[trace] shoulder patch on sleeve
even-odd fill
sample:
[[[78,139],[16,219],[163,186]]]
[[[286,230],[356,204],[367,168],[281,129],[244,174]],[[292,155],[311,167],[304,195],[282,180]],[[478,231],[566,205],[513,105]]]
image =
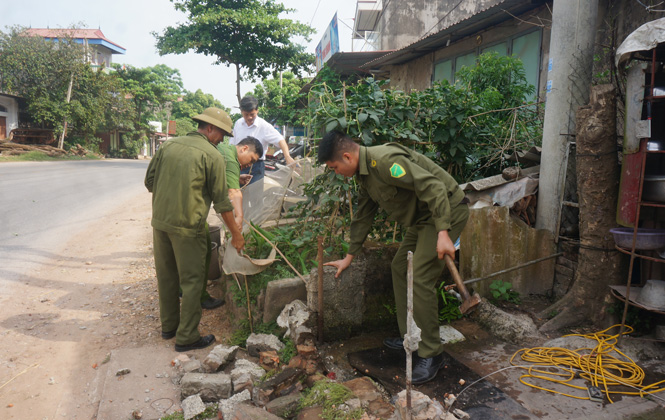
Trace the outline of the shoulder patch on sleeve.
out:
[[[406,172],[402,166],[396,163],[392,163],[394,164],[390,167],[390,172],[392,177],[395,178],[400,178],[406,175]]]

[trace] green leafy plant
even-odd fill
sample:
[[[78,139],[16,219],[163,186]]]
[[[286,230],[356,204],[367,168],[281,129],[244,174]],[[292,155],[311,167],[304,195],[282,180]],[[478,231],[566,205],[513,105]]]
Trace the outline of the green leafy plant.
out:
[[[440,283],[437,290],[442,301],[439,305],[439,321],[442,322],[449,323],[452,321],[462,318],[462,314],[459,309],[461,302],[457,298],[446,291],[444,283]]]
[[[520,304],[521,300],[518,292],[512,291],[512,284],[508,282],[504,282],[500,280],[494,280],[490,285],[490,290],[495,301],[503,301],[510,302],[516,304]]]
[[[364,411],[360,408],[354,410],[348,411],[342,409],[344,403],[349,399],[354,397],[353,392],[342,384],[325,380],[315,382],[313,387],[303,393],[300,403],[300,409],[309,407],[318,406],[323,407],[323,411],[321,418],[329,420],[339,420],[360,419]]]
[[[294,357],[297,353],[297,349],[295,344],[292,340],[288,338],[284,338],[282,341],[284,342],[285,346],[283,349],[278,352],[279,357],[282,364],[288,364],[292,357]]]

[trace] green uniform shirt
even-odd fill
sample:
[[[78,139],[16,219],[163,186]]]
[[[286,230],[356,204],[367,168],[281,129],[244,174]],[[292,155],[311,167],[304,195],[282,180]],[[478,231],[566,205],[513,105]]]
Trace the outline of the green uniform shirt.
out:
[[[238,160],[238,155],[236,145],[223,144],[219,143],[217,148],[224,158],[226,165],[226,182],[229,189],[240,189],[239,181],[240,171],[240,164]]]
[[[379,207],[383,208],[391,218],[407,228],[432,219],[437,231],[448,230],[451,226],[451,209],[464,199],[464,193],[452,176],[429,159],[419,153],[395,143],[389,143],[372,147],[360,147],[359,156],[359,168],[356,177],[360,186],[357,211],[351,224],[349,255],[358,255],[365,239],[370,230],[375,215]]]
[[[206,137],[196,131],[185,136],[170,139],[161,146],[149,164],[145,179],[145,186],[152,194],[152,225],[155,229],[190,237],[205,233],[206,221],[212,202],[216,212],[221,213],[234,210],[229,199],[225,173],[225,160]]]

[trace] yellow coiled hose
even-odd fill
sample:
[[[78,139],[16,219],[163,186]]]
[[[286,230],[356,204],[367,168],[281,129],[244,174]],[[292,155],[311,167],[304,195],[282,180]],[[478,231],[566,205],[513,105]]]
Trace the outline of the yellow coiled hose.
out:
[[[649,385],[644,385],[643,381],[645,377],[644,371],[631,359],[615,347],[619,334],[612,335],[607,332],[621,326],[615,325],[602,331],[588,335],[578,334],[571,334],[566,336],[577,336],[597,341],[597,345],[593,348],[582,348],[575,350],[552,347],[537,347],[529,349],[521,349],[514,354],[510,361],[511,365],[524,369],[529,373],[520,376],[520,382],[534,388],[583,400],[589,400],[586,386],[580,386],[570,383],[574,378],[581,377],[590,381],[592,385],[602,390],[612,404],[611,394],[634,395],[644,396],[657,393],[665,390],[661,385],[665,380]],[[540,380],[561,384],[584,392],[584,396],[572,395],[534,384]],[[635,391],[611,390],[616,386],[627,386],[637,390]],[[625,325],[625,330],[622,334],[629,334],[633,332],[633,328]],[[621,360],[609,353],[614,352],[625,359]],[[545,370],[546,366],[554,370]],[[522,360],[517,364],[516,359]],[[525,365],[525,362],[534,365]]]

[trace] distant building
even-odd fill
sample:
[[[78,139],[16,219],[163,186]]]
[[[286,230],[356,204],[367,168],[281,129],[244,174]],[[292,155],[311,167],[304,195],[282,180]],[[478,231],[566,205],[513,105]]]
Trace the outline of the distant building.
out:
[[[19,127],[19,111],[22,99],[16,96],[2,93],[0,91],[0,141],[8,138],[11,131]]]
[[[115,54],[125,54],[126,49],[106,38],[101,29],[51,29],[31,28],[25,32],[30,35],[42,37],[47,40],[56,40],[60,38],[72,38],[78,43],[84,45],[86,50],[86,60],[90,63],[93,68],[103,67],[109,69],[112,62],[112,56]]]

